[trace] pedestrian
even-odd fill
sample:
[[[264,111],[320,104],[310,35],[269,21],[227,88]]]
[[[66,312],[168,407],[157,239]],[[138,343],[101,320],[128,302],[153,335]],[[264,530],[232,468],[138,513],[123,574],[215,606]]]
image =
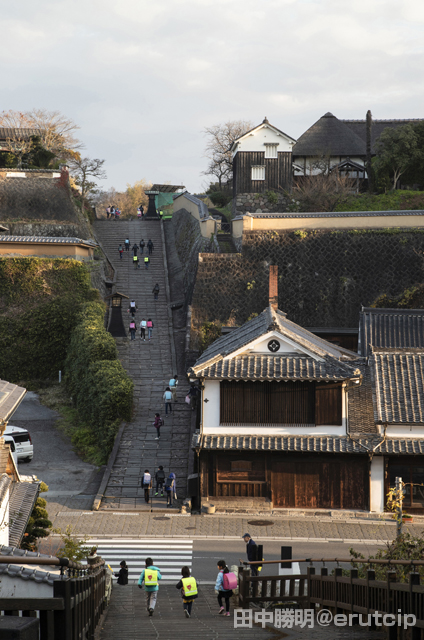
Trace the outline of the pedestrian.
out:
[[[133,298],[130,302],[130,305],[128,311],[132,315],[133,319],[138,308],[134,299]]]
[[[148,256],[146,256],[144,257],[144,261],[146,269],[147,271],[149,267],[150,260]]]
[[[120,561],[120,566],[121,568],[119,572],[114,574],[118,579],[117,584],[123,585],[127,585],[128,583],[128,567],[125,561]]]
[[[112,205],[110,209],[110,213],[111,219],[114,219],[115,217],[115,207]]]
[[[139,248],[137,243],[134,243],[133,248],[132,246],[133,255],[137,255],[138,251],[138,247]]]
[[[124,243],[125,245],[125,250],[129,252],[130,242],[129,238],[126,238]]]
[[[133,318],[130,322],[129,328],[131,336],[131,341],[135,340],[136,328],[136,324]]]
[[[144,341],[145,341],[145,333],[147,325],[147,323],[145,319],[143,318],[140,323],[140,339]]]
[[[170,473],[165,483],[165,490],[167,498],[167,507],[173,507],[173,498],[177,500],[176,489],[176,477],[175,473]]]
[[[157,496],[159,492],[159,488],[160,486],[161,493],[161,497],[163,497],[163,491],[165,479],[165,473],[161,464],[158,468],[158,470],[155,475],[156,485],[156,489],[155,496]],[[159,416],[159,413],[154,415]],[[163,420],[162,423],[163,425]]]
[[[158,296],[159,294],[160,288],[158,283],[156,283],[152,291],[152,292],[154,295],[154,300],[158,300]]]
[[[137,218],[140,219],[142,218],[142,213],[139,207],[137,210]]]
[[[150,474],[148,469],[146,469],[143,476],[142,482],[142,486],[144,490],[145,501],[148,505],[149,501],[149,491],[151,487],[151,474]]]
[[[163,398],[165,402],[165,412],[167,416],[168,411],[168,407],[170,411],[172,414],[172,406],[171,401],[173,396],[169,386],[168,386],[165,391],[163,395]]]
[[[122,245],[121,243],[118,247],[118,249],[120,256],[120,260],[122,260],[123,256],[123,252],[124,250],[122,246]]]
[[[155,420],[153,424],[157,430],[157,435],[155,439],[158,440],[160,439],[160,427],[163,426],[163,421],[161,418],[159,413],[155,413]]]
[[[197,387],[196,386],[192,384],[190,387],[188,394],[189,400],[190,400],[190,404],[192,411],[196,410],[197,408],[198,395],[199,391]]]
[[[153,243],[151,239],[149,239],[147,245],[149,253],[149,255],[151,255],[153,251],[154,247]]]
[[[253,562],[258,560],[257,555],[257,546],[255,542],[251,537],[249,533],[244,533],[243,538],[246,544],[246,548],[247,558],[249,562]],[[258,572],[257,565],[250,565],[251,573],[252,576],[257,576]]]
[[[142,204],[140,204],[139,209],[141,213],[141,217],[143,217],[144,213],[144,208]]]
[[[172,394],[172,398],[174,402],[178,402],[177,397],[178,376],[179,375],[174,375],[174,377],[170,379],[169,384]]]
[[[140,268],[138,257],[139,256],[135,255],[133,257],[133,263],[135,267],[135,269]]]
[[[110,215],[111,209],[110,204],[106,209],[106,214],[108,220]]]
[[[162,219],[164,214],[163,210],[160,210],[159,212],[159,216],[162,221]]]
[[[118,208],[116,208],[115,211],[115,219],[119,219],[119,217],[121,213],[120,209]]]
[[[145,244],[144,239],[141,239],[139,246],[140,246],[140,255],[142,255],[144,251]]]
[[[215,592],[217,593],[217,597],[218,603],[220,608],[218,614],[226,616],[230,616],[230,598],[233,594],[232,589],[224,589],[224,574],[230,573],[225,561],[226,560],[218,560],[217,567],[219,571],[217,577],[215,587]],[[225,601],[225,613],[224,611],[224,607],[222,602],[223,598]]]
[[[158,567],[154,566],[152,558],[148,557],[145,561],[145,568],[140,575],[138,582],[139,588],[142,588],[143,580],[146,594],[146,602],[149,615],[152,616],[156,605],[159,587],[158,581],[162,579],[162,576]]]
[[[176,588],[181,589],[181,593],[183,600],[183,605],[184,611],[186,618],[190,618],[191,614],[192,606],[193,602],[198,596],[198,592],[196,580],[190,574],[190,570],[188,566],[184,566],[181,570],[182,579],[177,583]]]

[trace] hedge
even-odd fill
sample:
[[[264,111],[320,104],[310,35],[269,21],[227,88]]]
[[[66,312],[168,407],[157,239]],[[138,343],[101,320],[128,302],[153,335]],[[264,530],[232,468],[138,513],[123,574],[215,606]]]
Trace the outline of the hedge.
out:
[[[72,333],[65,365],[65,381],[74,401],[80,419],[90,431],[104,459],[109,455],[121,420],[131,420],[133,397],[133,383],[117,358],[117,351],[114,339],[104,328],[104,308],[102,304],[93,302],[84,304],[78,318],[78,322]]]
[[[82,303],[92,300],[99,300],[99,292],[91,287],[90,272],[85,264],[74,260],[31,258],[2,258],[0,262],[0,378],[13,382],[35,379],[57,379],[59,370],[63,370],[71,333],[75,326]]]

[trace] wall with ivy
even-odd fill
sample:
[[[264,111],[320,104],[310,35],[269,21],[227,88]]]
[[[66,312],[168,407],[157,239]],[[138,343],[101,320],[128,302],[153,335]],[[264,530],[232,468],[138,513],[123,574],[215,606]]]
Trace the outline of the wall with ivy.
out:
[[[260,313],[268,304],[268,277],[270,264],[279,265],[279,308],[287,313],[289,319],[304,326],[339,327],[357,327],[361,305],[369,306],[383,294],[394,298],[410,287],[424,281],[424,230],[385,229],[381,230],[313,231],[278,232],[274,231],[246,233],[241,254],[228,255],[218,254],[203,254],[200,258],[192,304],[193,341],[198,343],[202,324],[214,321],[239,325],[245,322],[252,313]]]

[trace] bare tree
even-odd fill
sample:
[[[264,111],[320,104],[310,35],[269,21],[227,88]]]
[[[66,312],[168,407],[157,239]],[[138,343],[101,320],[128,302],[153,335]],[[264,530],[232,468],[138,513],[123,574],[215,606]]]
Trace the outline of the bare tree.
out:
[[[331,173],[306,176],[297,178],[296,183],[293,188],[292,197],[297,204],[298,211],[309,212],[329,212],[334,211],[339,204],[346,200],[348,196],[354,194],[356,180],[351,178],[335,169]]]
[[[106,173],[103,167],[105,160],[85,158],[79,158],[75,158],[70,161],[70,169],[76,185],[81,189],[81,212],[84,208],[84,200],[88,195],[96,190],[97,186],[97,182],[92,179],[101,180],[107,178]]]
[[[32,141],[31,137],[37,133],[33,129],[31,121],[26,113],[15,111],[9,111],[0,113],[0,126],[7,129],[6,142],[7,149],[17,158],[18,168],[21,168],[24,156],[30,152]]]
[[[223,182],[230,182],[232,178],[233,160],[230,148],[234,141],[254,127],[250,121],[237,120],[204,128],[204,133],[208,136],[208,140],[205,151],[205,155],[209,160],[208,168],[201,175],[212,175],[216,177],[221,189]]]

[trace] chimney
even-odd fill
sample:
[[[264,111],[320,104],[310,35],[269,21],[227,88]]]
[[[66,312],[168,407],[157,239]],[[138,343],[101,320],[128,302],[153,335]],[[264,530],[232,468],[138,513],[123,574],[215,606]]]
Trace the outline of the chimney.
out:
[[[270,307],[274,310],[278,309],[278,265],[270,265],[269,270],[269,303]]]

